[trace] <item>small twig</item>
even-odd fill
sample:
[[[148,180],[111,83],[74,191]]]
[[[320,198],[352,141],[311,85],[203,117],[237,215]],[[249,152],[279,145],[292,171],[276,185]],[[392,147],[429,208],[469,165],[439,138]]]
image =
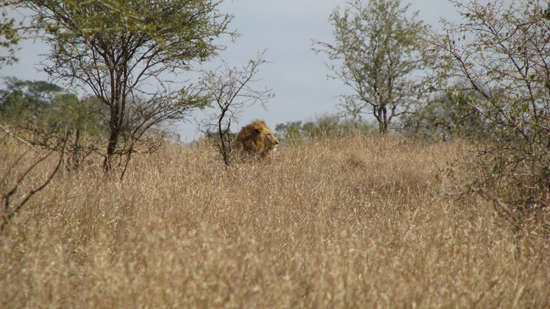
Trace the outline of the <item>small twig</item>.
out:
[[[202,219],[209,207],[213,198],[213,195],[210,195],[210,197],[205,207],[204,208],[202,213],[200,217]]]
[[[494,209],[512,225],[519,231],[523,231],[524,230],[521,226],[517,224],[516,220],[514,220],[514,217],[507,207],[505,208],[502,203],[495,198],[494,200],[493,198],[493,205]]]

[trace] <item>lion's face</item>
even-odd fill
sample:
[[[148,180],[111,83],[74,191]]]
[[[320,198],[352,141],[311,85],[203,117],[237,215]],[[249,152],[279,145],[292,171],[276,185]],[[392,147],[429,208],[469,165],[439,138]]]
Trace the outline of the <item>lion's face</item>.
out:
[[[268,130],[264,130],[261,134],[263,135],[262,138],[264,140],[265,146],[266,151],[275,151],[279,143],[278,139],[275,136],[272,131],[266,128]]]

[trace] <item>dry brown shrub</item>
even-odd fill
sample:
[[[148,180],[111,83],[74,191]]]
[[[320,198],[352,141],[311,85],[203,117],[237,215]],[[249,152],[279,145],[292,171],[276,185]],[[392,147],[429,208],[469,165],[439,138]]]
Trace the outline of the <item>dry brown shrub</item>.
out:
[[[90,170],[75,174],[59,175],[12,223],[0,242],[0,308],[33,308],[56,307],[81,308],[237,307],[242,308],[319,307],[324,308],[421,307],[542,308],[550,305],[549,240],[538,237],[518,237],[482,201],[449,199],[441,192],[452,189],[445,179],[437,177],[439,168],[458,156],[467,154],[464,143],[425,145],[388,137],[350,137],[335,139],[322,139],[283,145],[270,164],[254,163],[225,168],[212,147],[204,143],[192,147],[171,145],[152,155],[135,158],[123,182],[105,179],[101,172]],[[17,149],[1,145],[0,157],[12,156]]]

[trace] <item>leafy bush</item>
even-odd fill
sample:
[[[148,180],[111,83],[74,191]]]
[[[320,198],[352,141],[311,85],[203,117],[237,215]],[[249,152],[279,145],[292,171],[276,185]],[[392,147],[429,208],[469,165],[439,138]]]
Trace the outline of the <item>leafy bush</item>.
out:
[[[439,95],[432,99],[412,113],[404,115],[401,119],[400,133],[408,137],[415,137],[430,141],[449,141],[454,138],[461,138],[473,141],[485,140],[487,138],[491,128],[483,114],[471,105],[478,95],[473,91],[469,90],[461,90],[465,88],[457,84],[454,88],[450,88],[444,91]]]
[[[435,35],[431,39],[439,63],[432,79],[438,83],[436,87],[452,89],[457,78],[466,80],[468,88],[467,106],[481,116],[484,128],[489,128],[484,140],[478,142],[478,156],[471,161],[471,168],[480,171],[470,183],[470,189],[492,202],[497,210],[518,227],[525,228],[529,222],[536,222],[535,227],[543,229],[542,233],[549,233],[550,215],[548,210],[550,202],[550,117],[550,67],[548,63],[548,46],[550,42],[550,25],[538,1],[513,1],[495,0],[485,4],[474,1],[463,3],[453,0],[465,21],[458,24],[444,22],[444,35]]]
[[[280,139],[288,139],[292,140],[299,139],[317,138],[319,137],[350,133],[370,134],[376,132],[377,130],[376,126],[368,121],[360,120],[343,119],[339,116],[335,115],[326,115],[328,116],[319,117],[314,120],[305,122],[300,121],[277,124],[275,129],[276,133]]]
[[[60,87],[44,81],[22,81],[15,78],[6,78],[6,90],[0,91],[0,109],[1,121],[33,145],[60,152],[63,144],[66,154],[67,165],[77,169],[86,157],[98,149],[101,142],[105,139],[106,127],[102,119],[102,111],[97,109],[93,98],[79,99],[77,95],[66,91]]]

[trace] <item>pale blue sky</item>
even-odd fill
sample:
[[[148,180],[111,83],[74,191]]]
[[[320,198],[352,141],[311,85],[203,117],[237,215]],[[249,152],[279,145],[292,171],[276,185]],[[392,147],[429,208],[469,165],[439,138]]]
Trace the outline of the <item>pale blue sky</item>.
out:
[[[227,40],[219,41],[228,48],[220,54],[229,65],[240,67],[256,56],[257,51],[267,50],[264,58],[270,62],[261,67],[258,77],[262,79],[253,85],[258,89],[271,88],[276,96],[266,104],[267,110],[259,106],[246,109],[241,115],[241,121],[233,127],[234,132],[254,119],[264,119],[270,127],[274,128],[276,124],[290,121],[311,120],[318,116],[337,112],[337,96],[349,92],[340,81],[326,78],[330,73],[324,64],[327,60],[325,56],[312,51],[312,39],[332,43],[332,28],[327,18],[334,8],[346,5],[344,0],[281,0],[277,1],[255,0],[226,0],[220,7],[221,11],[233,14],[234,18],[230,26],[242,35],[234,44]],[[39,80],[46,80],[48,76],[39,71],[40,54],[47,53],[47,47],[41,43],[28,41],[21,44],[22,49],[17,54],[20,59],[18,64],[0,69],[0,77],[14,76],[20,79]],[[446,0],[411,0],[411,11],[419,11],[419,18],[436,28],[441,17],[456,19],[457,15],[454,7]],[[190,141],[199,136],[196,122],[205,117],[204,113],[197,112],[189,122],[177,125],[183,141]],[[176,80],[188,80],[187,76],[176,76]]]

